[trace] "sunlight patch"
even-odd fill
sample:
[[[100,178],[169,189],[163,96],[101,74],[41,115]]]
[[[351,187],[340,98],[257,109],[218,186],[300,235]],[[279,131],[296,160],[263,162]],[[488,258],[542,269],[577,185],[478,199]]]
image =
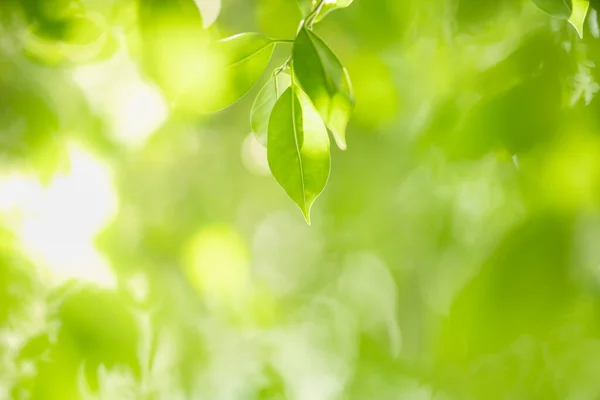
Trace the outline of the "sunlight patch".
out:
[[[168,118],[168,105],[159,89],[151,83],[144,81],[135,64],[124,51],[106,63],[77,67],[73,73],[73,80],[81,87],[94,110],[106,118],[111,128],[111,136],[126,147],[135,148],[143,147],[149,138]]]
[[[117,209],[117,197],[112,185],[109,169],[80,147],[70,146],[69,153],[71,168],[69,172],[55,176],[48,186],[42,186],[38,179],[30,175],[15,174],[0,180],[0,211],[8,214],[8,221],[13,227],[26,253],[34,260],[48,269],[57,280],[77,279],[111,287],[115,285],[115,279],[107,262],[94,246],[94,238],[114,215]]]

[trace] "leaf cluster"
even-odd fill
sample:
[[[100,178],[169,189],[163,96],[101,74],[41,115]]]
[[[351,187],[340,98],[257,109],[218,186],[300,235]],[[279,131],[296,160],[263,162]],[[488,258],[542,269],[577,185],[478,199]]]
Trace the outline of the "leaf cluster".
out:
[[[214,54],[220,55],[221,70],[226,71],[230,87],[210,103],[212,112],[231,104],[248,92],[264,73],[276,45],[282,43],[292,43],[291,54],[285,63],[272,71],[267,81],[258,93],[251,110],[250,118],[252,129],[258,141],[267,148],[267,159],[272,174],[288,195],[300,208],[307,222],[310,223],[310,211],[314,202],[326,186],[330,172],[330,132],[339,148],[344,150],[346,146],[346,128],[354,106],[352,86],[346,68],[324,40],[314,32],[313,27],[333,10],[350,6],[351,0],[321,0],[308,3],[300,2],[300,6],[308,12],[293,40],[272,39],[258,33],[242,33],[216,42]]]

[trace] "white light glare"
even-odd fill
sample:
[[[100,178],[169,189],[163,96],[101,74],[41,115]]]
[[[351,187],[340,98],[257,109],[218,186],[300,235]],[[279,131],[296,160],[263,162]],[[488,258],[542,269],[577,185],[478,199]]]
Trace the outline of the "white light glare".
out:
[[[115,279],[107,262],[94,246],[94,238],[114,215],[117,209],[117,198],[113,188],[109,169],[80,148],[71,146],[69,153],[71,168],[69,173],[57,176],[44,188],[35,176],[16,174],[0,179],[0,213],[6,214],[25,251],[34,261],[47,268],[58,281],[76,279],[91,282],[103,286],[114,287]]]

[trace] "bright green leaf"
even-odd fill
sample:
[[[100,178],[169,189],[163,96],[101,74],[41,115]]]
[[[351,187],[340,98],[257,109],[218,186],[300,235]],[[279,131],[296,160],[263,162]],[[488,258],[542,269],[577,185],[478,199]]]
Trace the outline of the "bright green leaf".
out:
[[[326,0],[322,7],[320,12],[315,21],[318,22],[325,18],[331,11],[341,8],[346,8],[352,4],[353,0]]]
[[[293,59],[294,71],[299,83],[303,90],[307,94],[328,128],[332,133],[338,146],[342,149],[346,148],[345,130],[354,106],[354,102],[351,85],[347,71],[329,47],[313,32],[303,27],[296,38],[293,49]]]
[[[325,18],[331,11],[341,8],[345,8],[352,4],[353,0],[325,0],[318,14],[315,19],[315,22],[318,22]],[[299,6],[304,16],[308,15],[319,6],[320,0],[297,0]]]
[[[267,134],[270,115],[277,100],[281,95],[291,84],[291,77],[286,73],[279,73],[271,77],[260,91],[256,98],[252,107],[250,116],[252,129],[258,141],[264,146],[266,146],[267,140]]]
[[[589,0],[572,0],[572,10],[571,14],[569,18],[569,23],[574,27],[578,34],[581,39],[583,36],[583,30],[585,21],[589,7]]]
[[[562,18],[567,19],[570,17],[572,8],[571,4],[571,0],[532,0],[540,9],[553,16]]]
[[[307,221],[310,225],[310,209],[315,200],[323,190],[328,180],[330,169],[330,145],[326,129],[321,119],[306,96],[296,87],[292,85],[281,95],[274,108],[269,121],[267,152],[269,166],[274,177],[290,197],[301,209]]]
[[[218,56],[220,69],[224,75],[222,81],[226,86],[214,94],[205,111],[217,111],[230,105],[236,101],[249,91],[260,78],[269,62],[275,45],[274,41],[258,33],[243,33],[218,41],[213,52]]]
[[[208,28],[215,22],[219,15],[221,8],[221,0],[194,0],[199,10],[202,17],[203,23],[204,28]]]

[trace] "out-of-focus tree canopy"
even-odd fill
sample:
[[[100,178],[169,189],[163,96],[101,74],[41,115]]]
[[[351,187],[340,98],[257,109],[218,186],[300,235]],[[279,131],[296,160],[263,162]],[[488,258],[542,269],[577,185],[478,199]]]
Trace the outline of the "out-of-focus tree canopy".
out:
[[[415,400],[523,399],[592,400],[600,398],[600,104],[600,29],[597,0],[353,0],[1,0],[0,9],[0,399],[336,400],[340,399]]]

